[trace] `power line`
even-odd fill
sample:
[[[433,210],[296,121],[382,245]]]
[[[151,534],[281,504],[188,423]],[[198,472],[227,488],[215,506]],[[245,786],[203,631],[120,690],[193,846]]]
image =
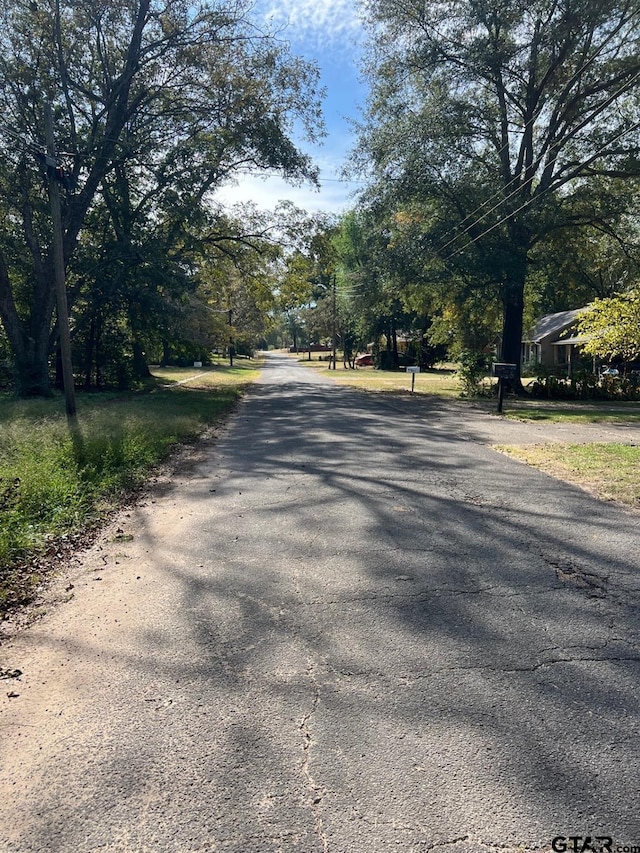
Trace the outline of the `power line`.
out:
[[[518,213],[531,205],[537,201],[545,194],[553,188],[550,186],[538,194],[533,196],[515,210],[510,212],[497,222],[492,225],[483,232],[470,240],[463,246],[443,259],[443,263],[451,259],[510,219]],[[611,139],[590,158],[592,162],[615,141],[625,135],[632,132],[640,127],[640,121],[639,121],[631,127],[618,133]],[[576,173],[566,179],[563,184],[574,178],[579,176],[579,169]]]
[[[486,217],[515,195],[519,193],[523,185],[519,183],[521,176],[516,174],[506,185],[502,187],[464,218],[460,224],[446,231],[442,239],[457,229],[462,228],[467,231],[477,225]],[[572,137],[594,119],[621,94],[640,77],[639,71],[605,101],[590,117],[586,119],[573,130]],[[516,189],[497,203],[468,226],[463,224],[517,182]],[[464,232],[455,235],[438,250],[443,252],[448,246],[461,236]],[[560,153],[544,167],[557,163],[560,155]],[[528,126],[536,118],[532,118],[523,128],[521,132],[523,134]],[[575,78],[590,63],[586,63],[574,76]],[[506,143],[498,153],[499,156],[510,143]],[[590,62],[596,57],[594,55]]]
[[[445,239],[450,233],[455,235],[443,245],[437,250],[440,254],[453,243],[480,223],[488,216],[520,192],[525,184],[520,183],[522,175],[516,175],[505,185],[501,187],[462,219],[460,223],[448,229],[441,239]],[[613,30],[597,49],[573,74],[564,87],[564,92],[568,94],[575,81],[580,79],[582,74],[610,44],[613,39],[631,23],[638,13],[633,12],[627,19],[617,22]],[[571,137],[573,137],[607,108],[640,77],[640,70],[636,73],[613,93],[571,132]],[[441,33],[435,25],[425,22],[425,26],[433,30],[440,39],[454,43],[452,39]],[[516,184],[516,188],[501,199],[482,215],[476,215]],[[525,207],[525,204],[505,217],[477,238],[478,239]],[[533,116],[518,132],[523,135],[536,120],[538,116]],[[512,145],[509,138],[497,152],[498,158]],[[541,158],[549,146],[545,146],[539,156],[536,171],[543,165]],[[559,153],[554,159],[545,164],[545,169],[556,163],[560,156]],[[444,260],[447,260],[465,249],[471,243],[467,243],[458,252],[454,252]],[[465,226],[475,215],[474,221]],[[618,136],[606,144],[611,144]],[[632,128],[624,133],[631,132]]]

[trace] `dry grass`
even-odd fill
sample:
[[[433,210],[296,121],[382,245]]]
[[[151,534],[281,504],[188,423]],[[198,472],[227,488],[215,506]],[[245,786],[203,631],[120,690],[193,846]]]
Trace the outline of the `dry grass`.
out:
[[[191,367],[152,367],[152,375],[166,387],[173,387],[177,385],[184,385],[191,389],[200,390],[205,390],[228,385],[237,386],[252,382],[257,378],[259,369],[264,364],[264,359],[235,358],[233,368],[229,367],[228,361],[221,359],[213,365],[199,368]]]
[[[339,383],[370,392],[411,393],[411,375],[403,371],[381,371],[369,366],[353,370],[344,368],[342,362],[338,360],[335,371],[331,369],[326,361],[319,361],[316,354],[315,360],[308,361],[306,357],[294,356],[300,363]],[[415,375],[415,394],[436,395],[446,397],[460,397],[460,387],[453,369],[432,369]]]
[[[502,446],[498,449],[561,480],[579,485],[603,500],[612,500],[640,510],[640,446],[612,443],[608,444],[551,444],[527,446]]]

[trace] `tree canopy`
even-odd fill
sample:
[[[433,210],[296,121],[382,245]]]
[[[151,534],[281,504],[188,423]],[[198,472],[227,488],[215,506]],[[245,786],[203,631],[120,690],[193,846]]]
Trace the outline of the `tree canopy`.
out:
[[[58,153],[56,174],[64,183],[64,251],[72,303],[105,307],[105,297],[118,290],[134,342],[140,331],[135,314],[148,316],[148,294],[157,291],[156,307],[176,298],[178,290],[192,286],[193,257],[199,243],[208,241],[222,221],[211,199],[215,189],[239,171],[261,168],[276,170],[289,180],[316,180],[316,168],[291,139],[295,121],[313,138],[322,133],[316,68],[291,55],[284,41],[260,30],[250,18],[251,5],[240,0],[221,0],[191,5],[178,0],[113,0],[107,4],[93,0],[59,0],[43,6],[26,0],[2,0],[0,11],[0,146],[0,317],[10,345],[20,393],[46,393],[49,386],[49,360],[55,341],[51,232],[46,187],[49,166],[44,156],[43,102],[52,104]],[[105,320],[104,311],[94,317],[98,324]]]
[[[640,287],[635,286],[630,291],[606,298],[594,300],[578,320],[579,333],[588,338],[583,345],[584,351],[604,360],[621,359],[627,361],[640,360]]]
[[[526,284],[537,253],[557,234],[589,225],[610,233],[632,202],[633,192],[623,192],[624,182],[639,177],[640,3],[636,0],[451,0],[443,2],[368,0],[369,50],[365,71],[372,88],[356,159],[370,170],[370,190],[362,202],[386,212],[387,222],[405,210],[413,217],[412,252],[420,254],[433,291],[442,279],[438,272],[444,266],[457,294],[472,287],[488,302],[498,299],[503,311],[501,342],[503,359],[519,364]]]

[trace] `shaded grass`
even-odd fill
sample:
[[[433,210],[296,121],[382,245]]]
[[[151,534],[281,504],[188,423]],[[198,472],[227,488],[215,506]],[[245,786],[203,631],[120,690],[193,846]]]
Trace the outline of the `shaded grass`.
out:
[[[640,446],[616,443],[595,444],[551,444],[527,446],[499,446],[499,450],[562,480],[573,483],[587,489],[603,500],[614,500],[635,508],[640,508]]]
[[[145,482],[153,468],[166,459],[176,444],[192,441],[226,416],[241,394],[243,387],[257,375],[255,362],[230,370],[221,367],[207,371],[198,381],[183,382],[182,371],[171,369],[159,371],[158,385],[148,393],[127,396],[78,394],[78,423],[72,430],[66,421],[63,399],[19,401],[0,396],[0,612],[29,600],[46,571],[45,555],[55,553],[61,540],[72,538],[103,520],[129,494]]]

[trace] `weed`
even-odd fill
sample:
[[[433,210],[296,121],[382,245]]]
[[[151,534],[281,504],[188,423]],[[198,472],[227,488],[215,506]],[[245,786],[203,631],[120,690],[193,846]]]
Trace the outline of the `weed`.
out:
[[[5,396],[0,399],[0,611],[29,598],[43,573],[32,568],[36,559],[47,553],[56,539],[73,536],[99,521],[122,501],[124,495],[143,484],[152,469],[165,459],[177,443],[192,441],[226,414],[238,398],[244,385],[255,376],[246,367],[230,375],[221,368],[206,373],[206,382],[157,387],[149,393],[120,397],[113,395],[78,395],[78,418],[76,427],[69,427],[62,399],[18,401]]]

